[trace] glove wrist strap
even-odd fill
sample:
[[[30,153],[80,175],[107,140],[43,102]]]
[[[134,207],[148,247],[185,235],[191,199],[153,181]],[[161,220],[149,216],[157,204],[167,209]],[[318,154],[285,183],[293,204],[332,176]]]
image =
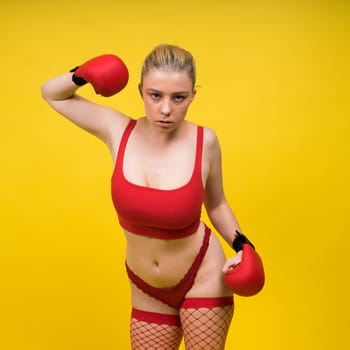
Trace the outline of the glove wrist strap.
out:
[[[232,243],[232,247],[236,252],[237,253],[243,249],[243,245],[245,244],[249,244],[254,250],[255,248],[253,244],[252,244],[246,236],[237,230],[236,231],[236,236]]]
[[[88,83],[87,82],[85,79],[84,79],[75,75],[74,73],[72,76],[72,81],[78,86],[82,86]],[[78,66],[70,70],[70,72],[74,72],[80,67]]]

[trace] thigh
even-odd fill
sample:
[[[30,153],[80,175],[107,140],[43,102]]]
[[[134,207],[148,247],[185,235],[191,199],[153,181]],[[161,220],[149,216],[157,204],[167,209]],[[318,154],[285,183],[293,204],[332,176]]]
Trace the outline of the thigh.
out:
[[[179,310],[171,307],[157,299],[146,294],[137,287],[133,282],[129,280],[131,291],[131,301],[133,308],[140,310],[168,314],[174,315],[178,314]]]
[[[201,349],[222,350],[225,348],[225,344],[230,325],[233,315],[233,297],[223,297],[221,298],[202,298],[186,299],[180,311],[180,317],[183,330],[186,349],[189,350]]]
[[[179,317],[179,310],[171,307],[144,293],[129,280],[131,288],[132,304],[133,309],[130,321],[130,337],[132,350],[176,350],[179,348],[183,334],[181,324]]]
[[[182,338],[182,331],[180,319],[178,315],[169,315],[137,310],[133,309],[130,322],[130,332],[131,348],[134,350],[176,350],[179,348]]]

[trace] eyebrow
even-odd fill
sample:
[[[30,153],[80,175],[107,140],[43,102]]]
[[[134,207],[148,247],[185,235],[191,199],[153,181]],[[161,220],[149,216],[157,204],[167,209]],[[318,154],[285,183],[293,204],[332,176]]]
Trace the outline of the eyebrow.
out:
[[[147,92],[150,92],[161,93],[159,94],[163,93],[163,92],[156,89],[150,88],[146,89]],[[189,93],[188,91],[176,91],[178,92],[173,92],[172,95],[186,94],[190,94]]]

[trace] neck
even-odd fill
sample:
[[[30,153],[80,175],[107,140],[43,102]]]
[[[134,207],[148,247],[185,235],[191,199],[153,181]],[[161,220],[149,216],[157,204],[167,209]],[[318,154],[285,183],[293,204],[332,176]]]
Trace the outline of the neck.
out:
[[[179,134],[182,130],[185,122],[181,122],[179,125],[171,127],[165,127],[163,128],[152,124],[145,118],[141,118],[140,123],[142,127],[144,133],[144,137],[151,143],[156,146],[160,146],[163,145],[168,144],[174,140]]]

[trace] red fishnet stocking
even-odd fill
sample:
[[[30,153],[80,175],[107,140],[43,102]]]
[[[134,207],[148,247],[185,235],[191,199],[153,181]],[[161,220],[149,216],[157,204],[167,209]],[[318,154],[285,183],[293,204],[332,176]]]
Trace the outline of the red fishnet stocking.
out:
[[[182,331],[180,321],[178,315],[167,315],[142,311],[133,309],[130,327],[131,346],[133,350],[177,350],[181,342],[182,336]]]
[[[224,350],[226,338],[228,332],[230,323],[233,316],[233,301],[231,296],[230,298],[187,299],[184,303],[180,311],[180,315],[184,336],[186,350],[197,350],[201,349],[210,350]]]

